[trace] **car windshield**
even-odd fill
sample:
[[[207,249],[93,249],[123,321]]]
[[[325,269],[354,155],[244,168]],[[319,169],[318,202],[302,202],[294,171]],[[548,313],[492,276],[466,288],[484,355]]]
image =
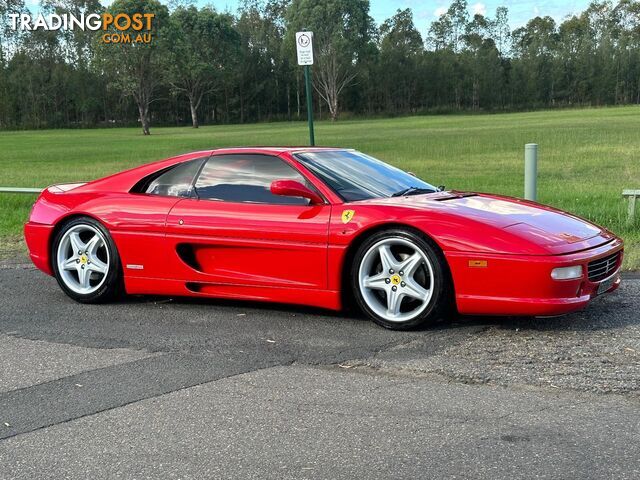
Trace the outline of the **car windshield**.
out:
[[[346,202],[378,198],[436,192],[438,189],[414,176],[374,158],[357,151],[349,150],[328,150],[299,153],[295,155],[300,162],[330,187]]]

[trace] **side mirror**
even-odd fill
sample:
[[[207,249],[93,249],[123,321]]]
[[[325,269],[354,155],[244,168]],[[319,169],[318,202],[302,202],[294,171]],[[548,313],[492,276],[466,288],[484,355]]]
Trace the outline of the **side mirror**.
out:
[[[271,193],[275,195],[306,198],[310,200],[310,204],[320,204],[324,203],[323,199],[318,194],[299,182],[294,180],[276,180],[271,183],[270,188]]]

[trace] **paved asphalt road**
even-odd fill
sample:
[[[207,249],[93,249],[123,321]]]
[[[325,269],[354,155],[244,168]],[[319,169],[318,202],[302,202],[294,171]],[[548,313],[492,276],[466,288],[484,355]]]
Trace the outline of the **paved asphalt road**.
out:
[[[553,320],[511,319],[459,319],[448,325],[417,332],[390,332],[362,319],[344,317],[317,310],[239,303],[140,298],[105,306],[81,306],[64,297],[53,279],[20,265],[0,265],[0,479],[40,478],[489,478],[640,478],[640,280],[628,279],[619,293],[597,301],[585,312]]]

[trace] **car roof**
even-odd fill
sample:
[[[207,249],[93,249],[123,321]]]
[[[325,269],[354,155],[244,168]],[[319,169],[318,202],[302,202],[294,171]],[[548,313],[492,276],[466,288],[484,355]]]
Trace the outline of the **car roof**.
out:
[[[222,154],[245,153],[260,153],[278,155],[286,152],[291,153],[309,152],[318,151],[346,151],[351,149],[338,147],[321,147],[299,146],[256,146],[254,147],[226,147],[212,150],[211,154]]]

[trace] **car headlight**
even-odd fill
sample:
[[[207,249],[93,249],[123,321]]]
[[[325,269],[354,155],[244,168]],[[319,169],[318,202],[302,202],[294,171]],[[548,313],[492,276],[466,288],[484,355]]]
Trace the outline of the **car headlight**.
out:
[[[576,265],[578,266],[562,267],[556,268],[552,270],[551,275],[552,279],[557,280],[566,280],[582,278],[583,274],[583,270],[581,265]]]

